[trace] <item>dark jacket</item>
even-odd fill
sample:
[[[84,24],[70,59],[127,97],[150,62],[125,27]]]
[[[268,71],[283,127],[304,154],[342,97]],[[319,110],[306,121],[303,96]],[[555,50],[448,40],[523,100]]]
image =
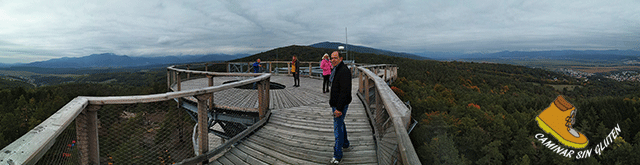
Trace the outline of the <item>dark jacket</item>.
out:
[[[352,101],[351,91],[352,87],[352,78],[351,73],[348,67],[341,61],[334,69],[335,70],[332,83],[330,95],[330,100],[329,102],[331,107],[336,107],[337,111],[343,112],[343,108],[347,105]]]
[[[261,68],[260,67],[260,63],[259,62],[255,62],[253,65],[254,74],[255,73],[259,73]]]
[[[300,73],[300,66],[299,61],[297,58],[294,63],[294,61],[292,61],[292,63],[295,67],[295,73]]]

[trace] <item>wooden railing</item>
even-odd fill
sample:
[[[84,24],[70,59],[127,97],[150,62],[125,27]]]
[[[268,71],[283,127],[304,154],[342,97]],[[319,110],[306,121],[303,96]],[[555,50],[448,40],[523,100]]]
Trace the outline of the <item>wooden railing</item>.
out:
[[[274,69],[280,68],[284,68],[285,65],[287,70],[282,73],[291,74],[291,61],[261,61],[261,65],[263,65],[262,70],[267,73],[280,74],[280,72]],[[320,62],[310,62],[300,61],[299,64],[301,65],[300,70],[301,72],[305,71],[306,73],[300,76],[307,77],[322,77],[322,73],[320,68]],[[232,62],[228,63],[227,72],[241,72],[252,73],[253,71],[252,66],[254,62]],[[315,76],[313,73],[314,68],[316,68],[315,71],[318,71]]]
[[[213,103],[213,93],[253,83],[258,83],[259,109],[247,109],[240,107],[225,107],[228,108],[242,110],[254,110],[259,112],[261,120],[214,150],[208,151],[207,145],[206,127],[199,127],[198,150],[202,154],[192,158],[184,160],[180,164],[189,164],[203,162],[226,149],[266,123],[270,115],[268,108],[269,102],[269,83],[271,74],[259,73],[230,73],[208,72],[208,64],[199,64],[205,66],[203,71],[190,70],[198,65],[190,65],[172,66],[167,68],[167,86],[176,91],[161,94],[130,96],[102,97],[77,97],[68,103],[54,114],[23,136],[0,151],[0,163],[15,164],[35,164],[53,144],[58,136],[75,120],[78,146],[81,153],[80,164],[100,164],[98,127],[99,123],[97,112],[103,105],[147,103],[192,97],[197,98],[198,108],[198,124],[203,125],[207,123],[206,108],[215,107]],[[379,164],[421,164],[406,131],[412,116],[410,111],[393,92],[387,84],[397,78],[397,65],[372,65],[350,64],[353,75],[359,77],[359,84],[358,96],[363,100],[374,129]],[[209,87],[190,90],[182,90],[182,81],[197,78],[202,75],[209,79]],[[243,80],[217,86],[213,86],[214,77],[231,76],[250,77]]]
[[[157,102],[188,97],[193,97],[197,98],[198,108],[198,121],[199,125],[204,125],[201,123],[207,123],[207,116],[206,109],[213,101],[211,97],[213,93],[253,83],[257,83],[259,92],[259,106],[258,110],[261,118],[265,120],[268,118],[269,93],[269,83],[271,74],[243,74],[221,73],[180,69],[173,66],[168,67],[168,85],[172,87],[172,82],[176,83],[178,89],[180,89],[181,74],[192,75],[203,75],[211,77],[210,83],[210,87],[197,89],[148,95],[105,97],[90,97],[80,96],[75,98],[43,122],[17,140],[2,149],[0,153],[0,164],[35,164],[47,151],[53,144],[58,136],[75,120],[76,126],[77,142],[80,153],[80,164],[100,164],[100,154],[98,130],[99,125],[98,112],[103,105],[124,104],[133,104]],[[231,83],[215,86],[211,86],[214,76],[242,76],[251,78]],[[206,127],[200,127],[199,131],[199,153],[207,153],[207,135],[208,131]],[[175,81],[170,80],[175,77]]]
[[[421,164],[409,137],[407,130],[411,121],[411,110],[398,98],[387,84],[387,82],[395,80],[397,76],[397,66],[384,64],[382,65],[373,65],[358,67],[359,72],[359,84],[358,95],[364,103],[369,117],[374,129],[374,134],[376,141],[376,147],[379,164],[405,164],[410,165]]]

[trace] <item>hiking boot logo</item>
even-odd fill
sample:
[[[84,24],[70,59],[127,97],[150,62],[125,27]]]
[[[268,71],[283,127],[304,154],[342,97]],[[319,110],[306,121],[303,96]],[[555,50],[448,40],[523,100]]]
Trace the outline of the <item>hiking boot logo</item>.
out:
[[[562,144],[566,146],[571,147],[577,149],[581,149],[586,147],[588,143],[587,137],[573,128],[575,121],[575,117],[578,110],[561,95],[559,95],[550,106],[541,112],[536,118],[539,127],[547,133],[551,134]]]

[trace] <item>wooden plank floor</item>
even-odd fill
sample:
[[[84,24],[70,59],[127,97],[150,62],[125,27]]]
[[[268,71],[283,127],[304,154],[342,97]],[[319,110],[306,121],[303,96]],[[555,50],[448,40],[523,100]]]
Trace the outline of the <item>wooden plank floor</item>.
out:
[[[302,77],[300,79],[300,87],[293,87],[293,78],[290,76],[272,76],[270,81],[285,85],[286,89],[273,90],[275,89],[270,90],[270,109],[281,109],[328,102],[329,97],[329,93],[322,93],[322,80]],[[229,106],[234,107],[258,108],[258,94],[256,90],[239,89],[234,88],[214,93],[214,103],[217,105]],[[181,90],[199,89],[207,86],[208,82],[209,81],[205,78],[183,81]],[[214,86],[220,85],[228,81],[246,79],[242,77],[216,77],[214,80]],[[190,97],[189,99],[195,102],[195,98]],[[174,85],[172,89],[177,89]]]
[[[323,102],[303,105],[280,109],[273,109],[271,119],[258,131],[232,148],[217,159],[209,163],[211,164],[323,164],[327,164],[333,155],[334,136],[333,131],[333,119],[331,109],[326,98]],[[377,160],[372,129],[369,123],[364,107],[362,103],[355,94],[357,89],[358,79],[353,79],[352,95],[353,99],[349,107],[345,121],[351,146],[351,151],[344,153],[343,162],[340,164],[377,164]],[[313,81],[313,79],[309,79],[304,82]],[[282,99],[279,95],[277,99]]]
[[[322,94],[322,79],[301,78],[301,87],[292,87],[292,77],[286,76],[272,76],[271,81],[286,85],[285,89],[270,91],[270,108],[272,112],[272,116],[265,126],[249,137],[214,160],[209,164],[327,164],[333,154],[334,137],[333,130],[333,119],[331,109],[328,104],[329,94]],[[342,164],[377,164],[377,160],[372,130],[362,103],[355,94],[358,87],[358,79],[353,79],[352,94],[353,100],[349,107],[345,121],[352,150],[344,153]],[[249,97],[257,96],[254,90],[232,89],[214,94],[215,103],[229,106],[247,104],[247,101],[254,102]],[[186,90],[200,88],[207,84],[207,79],[195,79],[183,83],[182,89]],[[239,79],[234,77],[219,77],[214,80],[214,85],[219,85],[226,81]],[[255,103],[251,106],[257,107],[257,103]]]

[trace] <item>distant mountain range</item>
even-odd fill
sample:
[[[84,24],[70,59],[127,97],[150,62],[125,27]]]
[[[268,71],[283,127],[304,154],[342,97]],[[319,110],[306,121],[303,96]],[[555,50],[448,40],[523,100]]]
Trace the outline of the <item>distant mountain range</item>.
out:
[[[470,60],[477,59],[548,59],[552,60],[569,59],[592,60],[613,60],[626,59],[640,57],[640,51],[630,50],[585,50],[581,51],[577,50],[552,50],[550,51],[504,51],[493,53],[469,53],[469,54],[453,52],[430,52],[416,53],[416,54],[425,56],[440,60],[462,60],[466,59]]]
[[[215,61],[226,61],[248,56],[249,54],[226,55],[222,54],[195,55],[175,56],[151,57],[135,57],[123,55],[116,55],[112,53],[106,53],[102,54],[94,54],[82,57],[74,57],[72,58],[66,57],[48,60],[46,61],[34,62],[26,64],[5,64],[3,66],[18,67],[27,67],[50,68],[120,68],[135,67],[157,65],[188,63]],[[3,65],[0,65],[1,68]]]
[[[347,45],[347,50],[362,53],[368,53],[384,55],[409,58],[418,60],[422,60],[431,59],[426,57],[413,54],[405,53],[392,52],[392,51],[378,49],[361,46],[352,45],[348,44],[350,45]],[[335,42],[321,42],[314,44],[308,46],[318,48],[335,49],[333,50],[338,49],[338,46],[344,46],[347,44]]]
[[[525,59],[540,59],[559,60],[566,59],[593,60],[599,61],[606,60],[628,61],[631,60],[640,61],[640,51],[630,50],[583,50],[585,51],[569,50],[535,51],[505,51],[493,53],[473,53],[467,54],[459,52],[424,52],[412,54],[406,53],[401,53],[385,50],[353,45],[348,45],[348,50],[361,53],[368,53],[408,58],[420,60],[432,59],[439,60],[468,60],[473,61],[487,59]],[[249,54],[241,54],[231,55],[219,54],[197,55],[170,56],[156,57],[138,57],[123,55],[118,55],[111,53],[104,53],[102,54],[94,54],[82,57],[66,57],[24,64],[6,64],[0,63],[0,68],[82,68],[123,68],[153,66],[188,63],[193,63],[213,61],[228,61],[250,56]],[[336,50],[339,46],[343,46],[346,44],[335,42],[321,42],[308,46],[311,47]]]

